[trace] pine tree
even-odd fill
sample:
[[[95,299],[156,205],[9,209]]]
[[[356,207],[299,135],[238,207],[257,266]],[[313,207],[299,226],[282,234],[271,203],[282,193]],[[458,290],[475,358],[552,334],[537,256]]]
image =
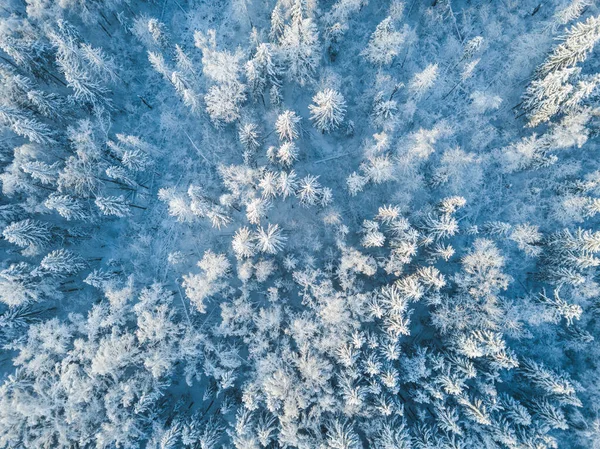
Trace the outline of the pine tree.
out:
[[[44,204],[48,209],[55,210],[64,218],[68,220],[85,220],[91,217],[91,215],[80,201],[68,195],[62,195],[53,193],[45,200]]]
[[[109,106],[108,89],[104,84],[103,77],[114,75],[114,69],[111,65],[111,61],[106,59],[100,49],[96,51],[91,47],[81,43],[79,35],[71,24],[59,19],[57,29],[48,33],[52,43],[56,48],[56,61],[68,84],[74,91],[74,100],[100,107]]]
[[[362,176],[354,171],[347,179],[347,187],[351,196],[355,196],[362,191],[369,181],[369,178]]]
[[[83,269],[85,265],[82,259],[70,251],[64,249],[60,249],[51,252],[42,259],[40,266],[43,270],[52,274],[60,276],[71,275],[75,274]]]
[[[257,125],[251,123],[246,123],[240,127],[238,134],[239,140],[242,145],[244,149],[244,160],[247,165],[250,162],[252,158],[257,152],[260,146],[260,142]]]
[[[250,88],[255,97],[262,95],[264,91],[269,85],[274,86],[280,86],[280,80],[281,72],[280,68],[276,62],[276,56],[270,44],[261,43],[256,49],[255,56],[246,63],[246,74]]]
[[[345,423],[336,420],[331,423],[327,437],[327,442],[329,448],[336,449],[361,449],[363,446],[358,436],[347,422]]]
[[[568,326],[572,326],[574,319],[580,319],[583,313],[582,307],[577,304],[571,304],[560,297],[560,289],[555,289],[552,297],[546,296],[545,292],[540,294],[538,301],[546,307],[552,314],[556,322],[558,322],[564,318]]]
[[[290,167],[294,162],[298,160],[298,149],[294,142],[288,141],[290,142],[284,142],[277,150],[276,156],[280,164],[286,167]]]
[[[12,223],[3,230],[3,237],[8,241],[22,248],[36,248],[41,249],[51,242],[51,238],[50,225],[46,223],[37,220],[28,219]]]
[[[240,106],[245,101],[246,97],[244,90],[244,85],[239,83],[234,83],[230,84],[223,84],[211,86],[208,92],[204,97],[206,104],[206,110],[215,124],[225,123],[226,124],[233,122],[240,117]]]
[[[198,266],[203,270],[203,274],[194,274],[184,275],[182,285],[184,288],[187,296],[201,314],[206,312],[206,305],[205,301],[218,293],[227,286],[222,280],[229,276],[230,264],[226,257],[222,254],[216,254],[209,250],[204,253],[203,259],[198,262]]]
[[[59,164],[56,162],[50,165],[40,161],[32,161],[21,164],[21,168],[24,172],[29,174],[35,179],[46,185],[55,183],[57,179],[58,175],[58,170]]]
[[[147,27],[150,34],[155,43],[160,46],[165,46],[168,42],[168,38],[166,30],[166,25],[155,18],[150,18],[147,23]]]
[[[319,199],[322,194],[322,188],[318,180],[318,176],[308,175],[299,181],[299,186],[297,192],[298,197],[301,203],[306,207],[316,205]]]
[[[600,81],[597,77],[590,80],[580,79],[581,68],[576,65],[583,62],[596,44],[600,39],[600,16],[590,18],[573,26],[562,39],[563,43],[557,46],[551,54],[538,70],[538,77],[532,81],[524,96],[523,105],[528,115],[529,121],[528,126],[533,127],[550,120],[551,117],[561,112],[575,109],[584,99],[588,97]],[[576,89],[570,81],[577,80],[578,84]]]
[[[364,174],[365,184],[370,181],[379,184],[396,179],[395,178],[394,173],[394,167],[392,162],[388,156],[384,155],[385,156],[379,156],[369,157],[367,161],[363,162],[360,167],[361,170]],[[361,181],[357,177],[356,181]]]
[[[32,267],[26,263],[22,262],[16,264],[12,264],[7,268],[0,271],[0,301],[8,306],[12,308],[21,306],[30,302],[39,300],[42,294],[32,272]]]
[[[375,97],[372,114],[373,120],[376,125],[385,129],[393,124],[399,109],[397,101],[390,99],[386,100],[382,92]]]
[[[561,9],[556,11],[553,17],[554,22],[555,22],[553,27],[555,31],[559,26],[568,24],[570,22],[576,19],[584,12],[586,8],[593,3],[589,0],[572,0],[568,5]]]
[[[203,73],[210,79],[221,85],[234,85],[240,83],[239,78],[242,71],[241,63],[243,56],[242,52],[238,50],[234,53],[226,51],[217,51],[216,32],[212,28],[205,34],[198,31],[194,32],[194,38],[195,46],[202,51],[202,57]]]
[[[278,192],[285,200],[288,196],[295,195],[298,185],[297,176],[293,169],[289,173],[282,170],[279,174],[278,183]]]
[[[251,232],[247,227],[243,227],[238,229],[234,235],[232,242],[232,246],[235,253],[237,257],[241,258],[245,258],[252,257],[256,251],[256,247],[254,241],[254,237]]]
[[[368,61],[376,65],[389,65],[398,54],[401,46],[406,41],[406,33],[397,31],[394,25],[392,17],[386,17],[382,22],[378,24],[376,29],[371,36],[367,47],[362,53]]]
[[[256,240],[258,249],[262,252],[269,254],[275,254],[283,249],[284,243],[287,238],[282,235],[278,225],[269,224],[267,228],[259,227],[256,233]]]
[[[266,171],[262,176],[258,185],[262,192],[262,197],[268,199],[274,198],[277,194],[277,174],[271,171]]]
[[[283,141],[293,141],[299,137],[299,132],[298,125],[301,119],[295,112],[290,110],[286,110],[278,116],[275,126],[280,140]]]
[[[571,67],[580,62],[584,61],[589,53],[600,39],[600,16],[595,17],[590,17],[584,22],[578,23],[568,30],[567,34],[561,37],[562,43],[555,48],[553,52],[540,68],[540,74],[544,76],[552,72],[558,71],[567,67]]]
[[[125,217],[131,215],[130,206],[123,196],[114,196],[102,197],[100,196],[95,199],[95,203],[99,210],[105,215],[112,215],[118,217]]]
[[[283,14],[280,2],[277,2],[271,14],[271,23],[269,37],[273,42],[277,42],[283,34],[285,25]]]
[[[154,70],[162,75],[167,79],[170,79],[169,75],[171,72],[165,60],[163,55],[160,53],[148,51],[148,59]]]
[[[311,114],[311,119],[317,128],[324,133],[337,129],[342,122],[346,112],[346,104],[344,98],[340,93],[331,89],[327,89],[317,93],[313,98],[313,103],[309,107]]]
[[[190,57],[188,56],[180,45],[176,44],[175,47],[176,55],[175,55],[177,67],[186,74],[193,76],[195,76],[196,73],[195,69],[194,64]]]
[[[413,92],[415,96],[420,97],[428,90],[432,87],[435,82],[437,78],[438,72],[438,64],[429,64],[423,71],[418,73],[414,75],[409,85],[409,89]]]
[[[46,144],[54,141],[52,130],[45,124],[35,119],[31,115],[13,107],[0,105],[0,123],[11,128],[17,135],[24,137],[35,143]]]
[[[294,81],[303,86],[313,80],[314,75],[318,66],[319,51],[318,40],[318,32],[316,26],[311,19],[307,19],[296,20],[290,25],[285,26],[280,42],[281,51],[287,66],[287,75]]]

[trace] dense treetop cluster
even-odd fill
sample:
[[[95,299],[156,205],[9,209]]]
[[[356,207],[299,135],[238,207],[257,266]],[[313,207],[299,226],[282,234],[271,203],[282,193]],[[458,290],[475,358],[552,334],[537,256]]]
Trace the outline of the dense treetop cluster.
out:
[[[4,0],[0,16],[0,448],[190,449],[525,449],[600,448],[600,278],[600,44],[600,4],[591,0],[64,0]]]

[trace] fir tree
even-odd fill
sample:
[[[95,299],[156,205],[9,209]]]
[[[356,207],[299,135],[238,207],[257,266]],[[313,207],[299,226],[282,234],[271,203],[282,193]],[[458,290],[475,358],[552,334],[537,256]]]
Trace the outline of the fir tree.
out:
[[[346,111],[346,103],[343,96],[340,93],[330,89],[326,89],[317,93],[313,98],[313,103],[309,107],[311,114],[311,119],[317,128],[324,133],[337,129],[343,121]]]

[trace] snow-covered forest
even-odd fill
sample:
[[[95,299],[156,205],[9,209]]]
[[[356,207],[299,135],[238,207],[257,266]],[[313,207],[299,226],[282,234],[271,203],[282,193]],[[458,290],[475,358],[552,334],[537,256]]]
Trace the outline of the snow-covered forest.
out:
[[[0,448],[71,449],[284,449],[600,449],[600,1],[589,0],[1,0],[0,19]]]

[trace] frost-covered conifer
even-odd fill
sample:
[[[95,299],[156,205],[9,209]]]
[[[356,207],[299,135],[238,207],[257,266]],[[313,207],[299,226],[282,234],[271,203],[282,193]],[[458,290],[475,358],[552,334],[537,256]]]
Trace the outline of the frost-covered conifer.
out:
[[[527,169],[538,169],[550,166],[558,161],[555,155],[549,154],[550,144],[546,138],[540,138],[534,134],[510,145],[505,151],[503,157],[505,165],[505,169],[510,172]]]
[[[313,98],[313,103],[309,107],[311,114],[311,119],[319,131],[326,132],[332,131],[338,128],[344,119],[346,111],[346,103],[343,96],[338,92],[331,89],[327,89],[317,93]]]
[[[276,155],[277,159],[282,165],[286,167],[290,167],[294,162],[298,160],[298,148],[294,142],[283,142],[277,150]]]
[[[313,80],[318,64],[319,59],[318,34],[317,28],[311,18],[299,18],[291,24],[284,27],[282,35],[280,39],[280,48],[287,67],[286,73],[289,78],[303,86],[307,83]]]
[[[192,60],[179,44],[175,44],[175,49],[176,55],[175,55],[177,67],[185,73],[191,75],[195,75],[196,71]]]
[[[481,36],[476,36],[469,40],[465,45],[463,51],[462,60],[473,58],[477,52],[481,50],[484,43],[484,38]]]
[[[148,30],[154,42],[160,46],[166,45],[168,41],[166,30],[166,25],[155,18],[149,19],[147,24]]]
[[[509,276],[505,275],[502,271],[505,261],[492,241],[485,239],[477,239],[474,243],[472,252],[463,257],[462,264],[465,270],[457,276],[457,284],[466,289],[473,297],[488,296],[492,296],[507,288],[510,280]]]
[[[51,165],[38,161],[32,162],[26,162],[21,165],[21,170],[30,175],[35,179],[40,181],[43,184],[55,184],[58,173],[58,168],[59,164],[55,163]]]
[[[298,186],[297,194],[300,201],[303,205],[308,206],[316,205],[322,193],[322,188],[316,176],[308,175],[300,180]]]
[[[238,133],[239,140],[242,145],[244,149],[244,159],[247,164],[252,157],[257,151],[260,146],[260,142],[259,137],[258,130],[256,125],[252,123],[245,123],[240,129]]]
[[[193,222],[199,215],[202,216],[207,213],[208,204],[204,201],[204,197],[197,195],[198,192],[193,187],[191,185],[187,195],[192,198],[190,202],[184,195],[176,193],[173,188],[164,188],[159,190],[158,195],[159,199],[167,203],[169,215],[175,217],[180,222]]]
[[[287,238],[282,235],[279,225],[275,224],[276,225],[269,224],[267,228],[259,227],[256,233],[255,239],[257,244],[258,249],[262,252],[270,254],[275,254],[283,249],[284,243]]]
[[[591,50],[600,39],[600,16],[590,17],[584,22],[576,23],[561,39],[563,42],[555,48],[553,52],[540,68],[540,73],[543,75],[569,67],[573,66],[578,63],[584,61]]]
[[[52,274],[61,276],[74,274],[82,270],[85,266],[85,265],[82,259],[68,250],[60,249],[51,252],[42,259],[40,266],[43,270]]]
[[[32,267],[26,263],[21,262],[17,264],[12,264],[5,269],[0,271],[0,301],[10,307],[18,307],[31,302],[39,300],[43,292],[33,273]]]
[[[122,195],[120,196],[98,197],[95,199],[95,203],[99,210],[105,215],[110,215],[118,217],[125,217],[131,214],[130,206]]]
[[[237,257],[244,258],[252,257],[256,253],[256,248],[253,235],[251,231],[247,227],[243,227],[238,229],[234,235],[232,242],[232,246],[235,253]]]
[[[574,20],[578,18],[586,9],[586,8],[593,3],[589,0],[571,0],[567,5],[560,9],[556,11],[553,17],[554,22],[555,22],[553,27],[555,30],[562,25],[565,25]]]
[[[198,112],[200,104],[199,98],[195,91],[191,88],[190,83],[181,72],[175,71],[171,73],[170,80],[173,85],[178,93],[182,98],[185,105],[189,107],[192,112]]]
[[[558,286],[565,284],[580,285],[585,282],[584,273],[600,264],[600,260],[595,256],[600,250],[600,233],[579,228],[572,232],[567,229],[553,233],[542,241],[542,250],[541,259],[543,266],[542,277]]]
[[[50,243],[51,237],[50,226],[46,223],[37,220],[28,219],[12,223],[3,230],[2,235],[7,241],[16,245],[22,248],[36,248],[40,249]]]
[[[227,286],[222,280],[228,276],[231,264],[223,254],[216,254],[209,250],[205,252],[203,258],[198,262],[198,266],[203,270],[203,274],[194,274],[184,275],[182,285],[184,288],[187,296],[195,307],[200,313],[206,313],[206,308],[205,300],[218,293]]]
[[[230,123],[236,120],[240,117],[240,105],[246,98],[243,85],[239,83],[221,84],[211,86],[204,98],[206,105],[206,109],[212,120],[216,123]]]
[[[193,184],[189,186],[187,193],[190,200],[189,209],[194,215],[202,217],[206,216],[211,208],[213,204],[208,199],[205,194],[204,190],[199,186]],[[185,203],[187,207],[187,203]]]
[[[390,224],[400,217],[400,208],[396,206],[389,205],[385,205],[378,209],[378,214],[375,218],[380,221],[386,224]]]
[[[226,226],[232,221],[225,207],[218,205],[213,205],[207,213],[207,217],[211,222],[211,223],[214,228],[221,229],[221,227]]]
[[[247,203],[246,208],[246,216],[249,222],[253,224],[259,224],[261,220],[265,217],[267,212],[272,205],[267,199],[263,198],[255,198]]]
[[[538,301],[550,310],[557,323],[564,318],[568,325],[572,325],[574,319],[580,319],[583,312],[583,309],[578,304],[570,304],[560,297],[560,292],[558,288],[554,292],[552,297],[547,296],[545,293],[540,294]]]
[[[296,173],[292,170],[289,172],[282,171],[279,173],[278,184],[278,192],[284,199],[291,195],[295,195],[298,186],[298,182]]]
[[[529,224],[523,224],[521,225],[517,225],[513,230],[509,238],[517,243],[518,247],[530,256],[537,256],[541,251],[539,244],[542,239],[542,236],[537,227]]]
[[[378,24],[370,39],[367,47],[362,53],[368,61],[377,65],[389,65],[399,53],[400,48],[407,38],[406,33],[397,31],[392,17],[386,17],[382,22]]]
[[[533,127],[548,121],[556,114],[574,109],[596,89],[599,81],[598,77],[584,77],[580,76],[581,68],[577,64],[583,62],[600,39],[600,16],[588,18],[585,22],[580,22],[575,25],[560,39],[564,42],[557,46],[548,58],[539,68],[537,78],[533,80],[525,93],[523,105],[528,115],[529,121],[528,126]]]
[[[267,86],[279,86],[280,82],[281,70],[276,61],[277,56],[274,52],[270,44],[261,43],[256,49],[255,56],[246,63],[246,75],[250,89],[255,96],[262,95]]]
[[[270,171],[266,171],[263,175],[259,183],[259,186],[262,191],[262,196],[265,198],[274,198],[277,194],[277,177],[275,173]]]
[[[270,30],[269,35],[272,41],[276,41],[282,36],[284,29],[285,24],[281,4],[280,2],[277,2],[271,14]]]
[[[166,79],[170,79],[169,74],[171,72],[165,60],[163,55],[159,53],[148,51],[148,59],[154,70],[163,75]]]
[[[415,74],[411,81],[409,85],[409,89],[417,96],[421,96],[422,95],[433,86],[437,78],[438,72],[438,64],[429,64],[423,71]]]
[[[295,112],[290,110],[286,110],[278,116],[275,126],[279,137],[281,141],[293,141],[299,137],[299,132],[298,125],[301,119]]]
[[[369,178],[362,176],[354,171],[347,179],[347,187],[351,195],[354,196],[363,190],[369,180]]]
[[[383,127],[385,130],[393,124],[399,111],[398,102],[390,98],[387,100],[382,91],[375,97],[372,114],[374,123],[378,126]]]
[[[74,100],[98,106],[110,105],[110,101],[107,95],[109,91],[105,84],[106,80],[116,77],[114,63],[104,55],[101,49],[95,49],[81,42],[80,36],[71,24],[63,20],[59,20],[55,30],[51,30],[48,34],[53,45],[56,49],[56,61],[68,84],[74,90]]]
[[[45,144],[49,143],[53,141],[53,134],[50,128],[45,124],[32,117],[28,114],[7,106],[0,106],[0,121],[3,125],[8,126],[18,135],[26,138],[32,142],[36,143]]]
[[[385,236],[379,229],[379,224],[376,222],[365,220],[363,223],[363,227],[362,231],[364,234],[361,244],[365,247],[369,248],[372,247],[382,247],[385,242]]]
[[[359,167],[364,174],[367,181],[371,181],[376,184],[380,184],[394,179],[394,169],[393,164],[389,157],[387,155],[383,156],[379,156],[371,157]]]

